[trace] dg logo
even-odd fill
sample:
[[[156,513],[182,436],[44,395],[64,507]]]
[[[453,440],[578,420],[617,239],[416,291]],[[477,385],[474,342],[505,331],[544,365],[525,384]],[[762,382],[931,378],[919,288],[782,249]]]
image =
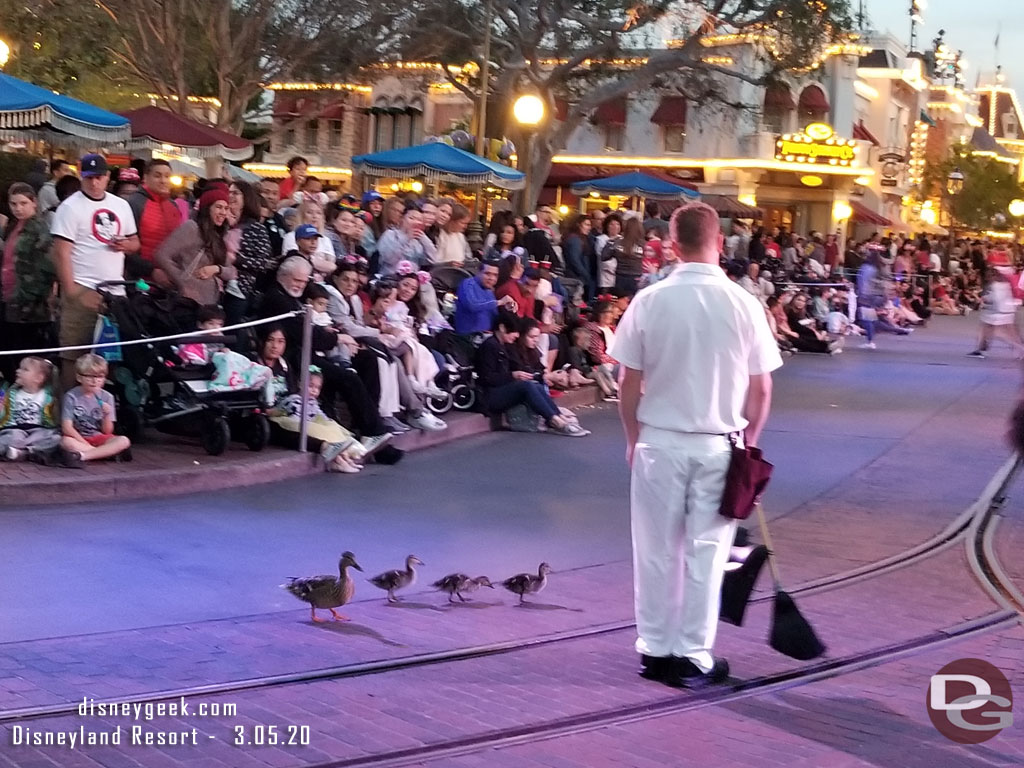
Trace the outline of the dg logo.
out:
[[[978,744],[991,739],[1013,724],[1013,695],[1008,679],[997,667],[983,660],[969,658],[953,661],[931,677],[926,703],[930,719],[938,731],[947,738],[959,744]]]

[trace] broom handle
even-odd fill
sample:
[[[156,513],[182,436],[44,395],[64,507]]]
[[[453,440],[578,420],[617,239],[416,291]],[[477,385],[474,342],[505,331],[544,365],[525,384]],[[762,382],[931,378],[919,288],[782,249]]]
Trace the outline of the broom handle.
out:
[[[775,552],[774,548],[767,524],[766,518],[761,503],[756,503],[756,510],[760,528],[764,542],[768,549],[768,561],[771,573],[777,590],[781,588],[781,581],[775,558]]]

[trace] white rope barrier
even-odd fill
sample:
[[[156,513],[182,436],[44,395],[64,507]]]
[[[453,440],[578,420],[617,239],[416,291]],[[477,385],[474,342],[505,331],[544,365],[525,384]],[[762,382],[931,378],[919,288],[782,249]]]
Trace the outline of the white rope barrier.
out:
[[[187,333],[183,333],[165,336],[106,343],[36,349],[17,350],[5,351],[0,349],[0,356],[9,355],[37,355],[47,353],[57,353],[65,351],[85,351],[98,349],[147,344],[206,335],[223,335],[229,331],[263,325],[285,319],[293,318],[305,314],[301,309],[271,317],[247,322],[221,328],[204,330],[200,329]]]

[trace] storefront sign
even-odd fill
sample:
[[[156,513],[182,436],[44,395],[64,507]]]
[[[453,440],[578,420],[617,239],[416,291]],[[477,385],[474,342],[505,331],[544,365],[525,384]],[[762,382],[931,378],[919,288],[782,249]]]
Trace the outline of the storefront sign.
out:
[[[850,166],[855,159],[858,148],[855,141],[836,137],[832,128],[824,123],[810,124],[802,133],[781,135],[776,142],[776,160],[808,165]]]

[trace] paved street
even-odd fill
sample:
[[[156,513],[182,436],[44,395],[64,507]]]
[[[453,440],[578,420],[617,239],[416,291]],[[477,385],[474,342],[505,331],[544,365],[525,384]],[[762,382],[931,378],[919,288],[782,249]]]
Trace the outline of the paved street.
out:
[[[878,657],[865,668],[792,688],[564,735],[487,746],[492,735],[628,706],[663,706],[681,694],[636,678],[633,670],[626,474],[615,412],[602,406],[579,411],[594,435],[586,440],[497,433],[410,455],[398,467],[375,467],[357,477],[319,476],[230,491],[134,503],[0,509],[5,558],[0,564],[4,621],[0,632],[0,766],[304,766],[390,755],[397,764],[443,766],[748,765],[752,764],[981,766],[1019,764],[1024,756],[1018,693],[1018,724],[980,748],[954,746],[933,730],[923,706],[928,677],[951,659],[974,655],[991,660],[1020,685],[1024,640],[1019,624],[957,639],[964,622],[991,617],[999,609],[969,573],[963,538],[904,569],[797,598],[838,663],[949,630],[956,641],[898,658]],[[876,352],[851,348],[838,357],[797,356],[777,376],[776,405],[764,446],[779,469],[767,499],[786,585],[795,586],[892,556],[935,535],[976,500],[1009,457],[1002,433],[1021,384],[1019,367],[1004,347],[982,362],[965,358],[977,326],[972,319],[941,318],[908,338],[883,337]],[[45,730],[102,729],[135,722],[57,712],[56,718],[4,722],[4,713],[35,707],[65,708],[87,697],[106,699],[344,667],[361,674],[205,694],[196,700],[236,704],[236,718],[162,718],[142,725],[156,731],[198,727],[201,747],[14,747],[14,724]],[[397,566],[412,551],[428,564],[403,605],[387,606],[375,588],[360,580],[348,624],[310,625],[306,608],[277,587],[286,576],[330,572],[342,548],[354,551],[368,575]],[[769,581],[766,577],[744,628],[723,625],[719,645],[740,681],[802,669],[801,664],[767,649]],[[543,559],[557,570],[531,609],[516,608],[508,593],[486,591],[469,604],[450,606],[426,585],[453,569],[499,577],[534,568]],[[1017,543],[1024,541],[1024,485],[1013,483],[996,547],[1008,571],[1023,582]],[[310,725],[309,747],[230,746],[232,726]],[[477,647],[486,654],[423,665],[423,655]],[[380,665],[410,656],[418,662],[401,670]],[[459,751],[439,751],[455,738],[471,745]],[[516,647],[539,637],[551,641],[535,647]]]

